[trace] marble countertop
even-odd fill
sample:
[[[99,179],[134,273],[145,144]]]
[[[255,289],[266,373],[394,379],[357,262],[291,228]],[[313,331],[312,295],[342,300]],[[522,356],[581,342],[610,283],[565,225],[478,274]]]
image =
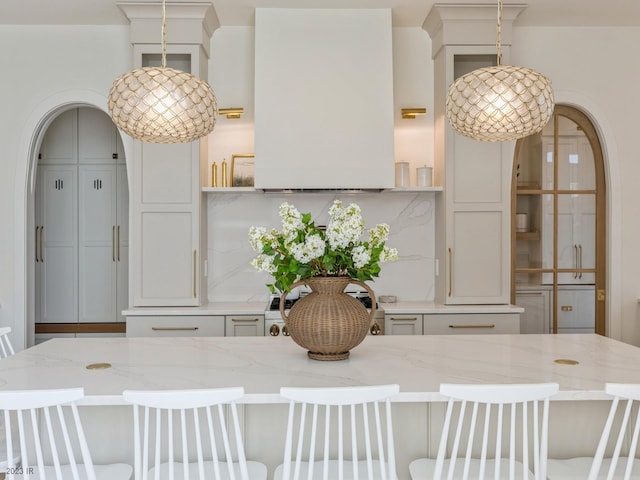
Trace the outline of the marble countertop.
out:
[[[87,398],[82,402],[87,405],[122,405],[121,392],[126,389],[178,389],[235,386],[244,386],[247,394],[245,403],[273,403],[282,401],[278,394],[280,386],[342,386],[399,383],[401,392],[395,400],[401,402],[434,401],[443,400],[438,393],[440,383],[500,383],[559,382],[561,391],[553,400],[591,400],[608,398],[604,393],[604,382],[640,383],[640,348],[593,334],[568,334],[564,335],[451,335],[417,336],[369,336],[353,350],[348,361],[322,362],[308,359],[305,351],[289,338],[253,337],[113,338],[63,338],[50,340],[0,361],[0,390],[84,387]],[[103,369],[87,369],[87,364],[108,363],[112,367]],[[579,364],[569,365],[556,363],[557,358],[575,360]]]
[[[268,301],[262,302],[214,302],[195,307],[134,307],[123,311],[124,317],[147,316],[188,316],[217,315],[259,315],[264,314]],[[444,305],[426,301],[400,301],[396,303],[378,303],[378,309],[390,314],[449,314],[476,313],[480,314],[489,313],[522,313],[524,309],[514,305]]]

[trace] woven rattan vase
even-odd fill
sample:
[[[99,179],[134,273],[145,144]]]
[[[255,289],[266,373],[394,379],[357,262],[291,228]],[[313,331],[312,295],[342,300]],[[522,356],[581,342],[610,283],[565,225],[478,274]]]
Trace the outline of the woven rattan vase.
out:
[[[280,310],[291,337],[298,345],[307,349],[309,358],[316,360],[329,361],[348,359],[351,350],[362,342],[368,333],[375,313],[376,299],[372,290],[365,283],[346,277],[315,277],[310,279],[294,283],[291,288],[304,284],[311,288],[311,292],[296,302],[287,315],[284,309],[286,291],[282,296],[280,303]],[[371,297],[372,307],[370,313],[360,301],[343,292],[349,284],[356,284],[365,288]]]

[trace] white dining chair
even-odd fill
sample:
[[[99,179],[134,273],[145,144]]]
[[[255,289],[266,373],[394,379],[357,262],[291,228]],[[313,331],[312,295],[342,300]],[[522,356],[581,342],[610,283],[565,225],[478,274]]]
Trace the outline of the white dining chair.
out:
[[[610,480],[627,479],[640,479],[640,459],[636,458],[638,454],[638,445],[640,433],[640,384],[621,384],[607,383],[604,391],[613,397],[608,416],[601,434],[599,442],[593,457],[581,457],[565,459],[548,459],[548,480],[584,479],[589,480],[606,479]]]
[[[474,385],[442,384],[439,392],[448,398],[442,433],[436,459],[424,458],[415,460],[409,465],[412,480],[469,479],[525,479],[546,480],[549,398],[558,392],[559,386],[554,383],[536,384]]]
[[[399,393],[399,385],[322,388],[281,388],[280,395],[289,401],[289,410],[283,462],[274,472],[274,480],[328,480],[396,480],[395,456],[390,399]],[[329,454],[332,449],[337,450],[334,455]]]
[[[9,337],[9,335],[11,332],[11,327],[0,327],[0,358],[5,358],[15,354],[15,352]]]
[[[15,354],[9,335],[11,332],[11,327],[0,327],[0,359],[6,358]],[[3,452],[6,452],[6,448],[5,429],[3,420],[0,418],[0,472],[6,472],[9,464]],[[20,460],[20,456],[18,454],[14,454],[13,460],[13,464],[19,464]]]
[[[126,480],[130,478],[133,470],[131,466],[123,463],[104,465],[94,465],[83,430],[76,403],[85,396],[83,388],[69,388],[71,389],[4,391],[0,392],[0,409],[3,413],[6,432],[6,458],[10,459],[6,469],[7,480],[22,478],[29,479],[84,480]],[[12,460],[17,453],[22,461],[18,464]],[[14,438],[18,438],[16,446]]]
[[[156,479],[185,480],[264,480],[267,476],[267,469],[264,464],[246,459],[236,403],[245,394],[242,386],[233,388],[154,391],[128,390],[123,392],[123,399],[133,405],[134,423],[134,471],[136,480]]]

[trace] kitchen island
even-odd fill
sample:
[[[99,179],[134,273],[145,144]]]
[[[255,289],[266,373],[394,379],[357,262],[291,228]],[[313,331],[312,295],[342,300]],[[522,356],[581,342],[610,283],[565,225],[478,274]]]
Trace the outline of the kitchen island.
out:
[[[433,453],[436,449],[443,403],[438,391],[440,383],[499,383],[558,382],[561,390],[552,403],[550,435],[550,457],[589,454],[593,449],[608,407],[607,396],[603,392],[605,382],[640,383],[640,349],[605,337],[586,335],[504,335],[370,336],[351,352],[351,359],[338,362],[319,362],[308,359],[304,350],[289,339],[275,342],[269,337],[233,338],[106,338],[54,339],[24,351],[0,362],[0,390],[83,386],[87,395],[82,412],[94,456],[98,462],[121,460],[131,461],[131,412],[122,401],[121,392],[126,389],[177,389],[234,386],[244,386],[247,393],[243,410],[247,455],[272,467],[280,463],[287,409],[278,395],[280,386],[338,386],[398,383],[402,392],[393,401],[399,479],[408,478],[408,463],[415,458]]]

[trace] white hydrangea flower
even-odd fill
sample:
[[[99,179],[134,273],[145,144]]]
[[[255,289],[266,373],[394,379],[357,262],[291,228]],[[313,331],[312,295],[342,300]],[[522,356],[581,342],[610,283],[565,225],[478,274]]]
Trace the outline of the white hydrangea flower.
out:
[[[364,231],[364,222],[361,215],[361,211],[359,206],[355,204],[350,204],[346,209],[342,207],[342,203],[339,200],[335,200],[333,205],[330,209],[330,220],[326,232],[326,236],[332,249],[346,248],[351,243],[357,242],[361,237]]]
[[[352,251],[352,257],[354,264],[354,268],[361,268],[365,266],[369,262],[371,258],[370,253],[366,250],[364,246],[360,245],[355,247]]]
[[[324,254],[325,243],[319,235],[312,235],[307,237],[304,243],[291,243],[289,246],[291,253],[298,262],[304,263],[308,263],[313,260],[320,257]]]
[[[277,245],[276,237],[277,233],[272,230],[268,231],[263,227],[255,227],[251,226],[249,234],[249,241],[252,248],[255,252],[261,253],[265,245],[270,244],[273,246]]]
[[[380,254],[380,261],[383,262],[397,261],[398,259],[398,252],[396,248],[390,248],[385,246]]]
[[[298,210],[293,206],[286,202],[285,202],[280,205],[279,215],[280,215],[284,234],[287,240],[291,241],[297,234],[297,230],[301,229],[305,226],[302,221],[302,216]]]
[[[372,246],[376,246],[385,243],[388,239],[389,234],[390,230],[389,225],[385,224],[379,224],[373,228],[369,230],[369,234]]]
[[[261,254],[256,257],[250,262],[251,266],[260,271],[264,271],[270,274],[276,272],[277,268],[274,264],[274,257],[262,254]]]

